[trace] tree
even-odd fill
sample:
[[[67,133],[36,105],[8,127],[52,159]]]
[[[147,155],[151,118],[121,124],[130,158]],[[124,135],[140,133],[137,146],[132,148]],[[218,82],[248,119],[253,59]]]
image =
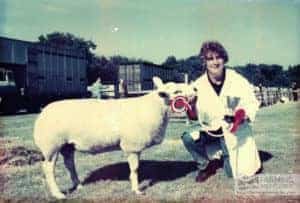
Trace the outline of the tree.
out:
[[[94,56],[91,63],[89,64],[87,72],[88,84],[88,85],[92,84],[96,81],[99,76],[101,77],[101,71],[102,73],[105,69],[108,63],[109,62],[107,58],[103,56]]]
[[[117,71],[118,73],[118,68],[112,61],[108,61],[104,68],[101,69],[99,73],[101,79],[103,83],[111,84],[117,81],[118,80],[118,76]]]
[[[299,88],[300,88],[300,64],[293,66],[289,66],[287,72],[287,76],[288,76],[290,85],[294,82],[296,83],[296,87]]]
[[[118,55],[110,57],[110,62],[114,64],[115,65],[126,64],[135,62],[135,59],[131,59],[131,60],[128,58],[123,56]]]
[[[200,59],[199,56],[192,56],[186,59],[185,59],[182,66],[184,67],[184,72],[188,73],[190,81],[191,80],[195,80],[201,75],[202,75],[205,69],[204,70],[203,64]]]
[[[91,50],[95,50],[97,46],[96,45],[93,41],[89,40],[85,40],[84,38],[78,37],[70,33],[57,32],[53,32],[45,35],[41,35],[38,37],[39,43],[60,47],[71,47],[75,49],[82,49],[86,51],[89,62],[93,59],[94,55],[91,51]]]
[[[177,63],[176,57],[174,56],[168,56],[166,60],[164,60],[166,61],[161,64],[164,66],[166,66],[171,67],[176,65]]]
[[[234,69],[245,77],[253,84],[257,86],[261,84],[264,86],[283,87],[287,87],[289,84],[289,79],[288,74],[284,71],[282,66],[275,64],[271,65],[265,64],[258,64],[260,65],[252,64],[248,64],[245,66],[238,66],[234,67]]]

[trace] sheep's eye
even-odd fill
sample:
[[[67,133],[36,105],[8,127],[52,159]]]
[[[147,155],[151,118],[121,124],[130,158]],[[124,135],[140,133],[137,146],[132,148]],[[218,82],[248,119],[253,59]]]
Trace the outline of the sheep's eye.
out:
[[[181,90],[177,90],[173,93],[176,94],[182,93],[182,91]]]

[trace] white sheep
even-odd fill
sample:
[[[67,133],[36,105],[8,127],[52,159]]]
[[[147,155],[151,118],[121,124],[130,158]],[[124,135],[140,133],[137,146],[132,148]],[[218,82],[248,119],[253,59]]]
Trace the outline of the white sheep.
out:
[[[141,193],[138,186],[138,176],[137,172],[139,165],[139,158],[141,151],[153,145],[161,143],[163,139],[168,120],[169,101],[178,95],[186,96],[191,98],[196,95],[196,89],[191,86],[184,84],[169,83],[163,84],[159,77],[154,77],[153,81],[157,89],[142,97],[121,99],[116,100],[82,99],[65,100],[52,103],[47,106],[38,117],[35,123],[34,132],[34,139],[36,144],[42,152],[45,159],[42,164],[46,179],[52,195],[57,198],[65,198],[65,196],[59,189],[55,180],[55,165],[59,152],[63,155],[65,165],[69,172],[75,188],[81,186],[75,169],[74,160],[74,151],[76,150],[84,152],[93,153],[107,152],[113,150],[122,150],[128,154],[128,160],[130,171],[130,178],[132,190],[137,194]]]

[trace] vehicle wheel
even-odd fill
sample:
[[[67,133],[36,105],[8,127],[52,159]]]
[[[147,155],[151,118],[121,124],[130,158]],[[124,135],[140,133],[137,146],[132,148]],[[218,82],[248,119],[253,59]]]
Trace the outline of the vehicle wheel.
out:
[[[4,113],[5,114],[15,114],[17,111],[17,102],[16,104],[15,99],[3,98],[2,99],[1,103],[1,107],[0,111]]]
[[[27,102],[26,108],[28,113],[39,113],[40,111],[41,104],[39,102],[30,100]]]
[[[28,108],[27,106],[27,111],[30,113],[39,113],[40,111],[40,106],[36,104],[31,104]]]

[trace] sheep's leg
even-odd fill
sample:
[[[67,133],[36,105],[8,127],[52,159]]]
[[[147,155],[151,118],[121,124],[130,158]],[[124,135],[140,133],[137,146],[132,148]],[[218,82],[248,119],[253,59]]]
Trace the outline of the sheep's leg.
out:
[[[51,157],[48,161],[48,159],[45,159],[44,163],[43,161],[43,168],[46,178],[46,180],[50,189],[51,194],[55,197],[59,199],[64,199],[65,197],[65,196],[59,189],[55,180],[55,165],[58,157],[58,153],[56,151],[54,155],[53,153],[52,159]]]
[[[69,172],[71,179],[73,183],[73,188],[71,189],[80,189],[82,186],[78,177],[75,166],[74,159],[75,149],[73,145],[64,145],[66,146],[62,147],[61,151],[60,151],[62,155],[64,160],[64,164],[67,169]]]
[[[142,194],[144,193],[139,190],[138,181],[138,174],[139,160],[139,153],[130,153],[128,156],[128,160],[130,171],[130,179],[132,190],[133,191],[137,194]]]

